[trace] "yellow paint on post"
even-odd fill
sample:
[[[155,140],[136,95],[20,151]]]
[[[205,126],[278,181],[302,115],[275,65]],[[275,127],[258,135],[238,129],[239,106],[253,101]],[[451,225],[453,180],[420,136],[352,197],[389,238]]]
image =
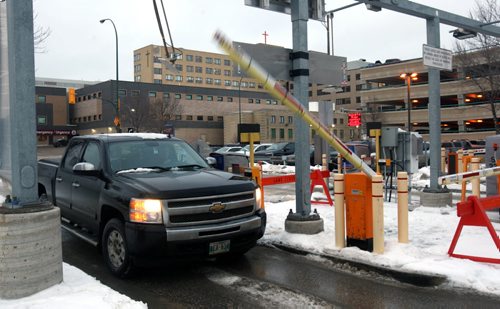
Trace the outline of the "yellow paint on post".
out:
[[[344,207],[345,207],[344,202],[344,175],[339,173],[334,174],[334,196],[335,218],[335,244],[337,248],[345,248],[345,217],[344,212],[345,214]]]
[[[398,206],[398,241],[401,243],[408,243],[408,176],[407,172],[398,172],[397,177]]]

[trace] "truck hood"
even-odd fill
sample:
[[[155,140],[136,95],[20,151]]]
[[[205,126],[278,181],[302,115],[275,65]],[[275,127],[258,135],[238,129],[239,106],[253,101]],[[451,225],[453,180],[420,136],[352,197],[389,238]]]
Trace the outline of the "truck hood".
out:
[[[217,170],[209,169],[202,169],[200,170],[185,170],[156,172],[156,171],[140,173],[123,173],[116,176],[117,180],[137,189],[138,187],[145,196],[167,199],[227,194],[254,190],[256,186],[253,181],[245,177]]]

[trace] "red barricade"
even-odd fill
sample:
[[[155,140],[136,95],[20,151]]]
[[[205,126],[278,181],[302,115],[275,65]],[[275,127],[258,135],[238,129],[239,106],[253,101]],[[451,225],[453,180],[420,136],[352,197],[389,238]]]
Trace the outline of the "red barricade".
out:
[[[500,259],[457,254],[454,253],[455,248],[461,233],[463,226],[482,226],[487,228],[498,250],[500,251],[500,240],[487,215],[486,210],[492,209],[500,207],[500,196],[494,196],[483,198],[479,198],[476,196],[469,196],[466,201],[457,203],[457,216],[461,217],[448,252],[449,255],[454,257],[468,259],[475,261],[493,263],[500,263]]]

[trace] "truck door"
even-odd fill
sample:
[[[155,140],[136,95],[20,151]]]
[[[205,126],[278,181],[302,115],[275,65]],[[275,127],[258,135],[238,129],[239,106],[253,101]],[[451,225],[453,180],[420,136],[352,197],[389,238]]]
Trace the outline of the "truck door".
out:
[[[100,194],[105,184],[103,180],[95,176],[74,175],[72,185],[72,209],[77,215],[80,221],[88,228],[95,231],[97,227],[97,212]],[[81,162],[85,162],[92,163],[97,170],[101,170],[103,166],[102,161],[100,145],[96,142],[90,141],[85,147]]]
[[[61,210],[62,216],[71,219],[71,215],[68,211],[71,207],[71,193],[72,189],[73,173],[72,169],[75,164],[79,162],[84,143],[81,141],[71,143],[67,150],[59,169],[57,171],[54,184],[55,188],[55,192],[57,205]]]

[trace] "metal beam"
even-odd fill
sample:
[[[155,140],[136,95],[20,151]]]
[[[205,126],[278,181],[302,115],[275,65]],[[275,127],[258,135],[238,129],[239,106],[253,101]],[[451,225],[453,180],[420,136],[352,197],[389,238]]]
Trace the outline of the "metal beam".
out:
[[[500,27],[491,25],[483,24],[482,22],[434,8],[409,1],[405,0],[354,0],[356,1],[367,4],[410,15],[426,19],[430,19],[439,18],[440,23],[477,32],[486,35],[500,37]]]

